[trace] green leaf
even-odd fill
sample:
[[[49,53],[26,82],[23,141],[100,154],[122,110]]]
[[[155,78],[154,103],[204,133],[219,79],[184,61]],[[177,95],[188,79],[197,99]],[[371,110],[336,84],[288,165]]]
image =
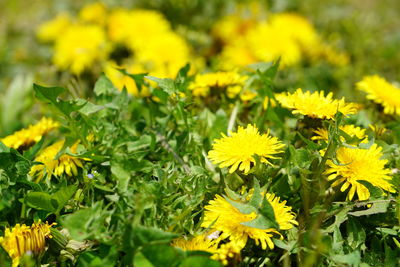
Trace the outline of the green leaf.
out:
[[[71,186],[62,187],[60,190],[53,194],[52,198],[56,200],[58,204],[57,211],[58,212],[64,207],[68,200],[70,200],[75,193],[77,189],[77,185],[69,185]]]
[[[249,202],[249,206],[250,205],[258,209],[261,205],[262,199],[263,201],[263,196],[262,196],[259,182],[255,177],[253,180],[254,190],[253,194]]]
[[[177,90],[173,79],[167,78],[159,78],[152,76],[145,76],[145,78],[153,81],[156,82],[161,89],[170,95],[178,92],[177,91]]]
[[[274,228],[278,230],[279,230],[279,225],[276,221],[274,211],[272,206],[266,198],[264,198],[262,204],[261,208],[259,208],[258,213],[258,215],[254,220],[246,222],[240,223],[243,225],[250,227],[261,229],[265,229]]]
[[[211,259],[207,257],[201,256],[193,256],[184,259],[179,266],[180,267],[205,267],[203,266],[212,267],[222,267],[222,264],[219,262]]]
[[[136,246],[143,246],[152,242],[163,243],[167,244],[173,239],[177,237],[178,237],[178,235],[173,233],[163,231],[160,229],[153,227],[147,227],[139,225],[132,225],[132,237]]]
[[[381,213],[386,213],[389,206],[389,201],[385,202],[377,202],[373,204],[372,203],[372,207],[365,210],[350,212],[347,214],[358,217],[363,216]]]
[[[58,204],[57,200],[53,199],[48,193],[42,192],[28,192],[24,199],[26,204],[31,207],[36,209],[54,212],[58,209]]]
[[[116,90],[116,89],[112,83],[105,75],[101,75],[99,79],[96,82],[94,88],[94,92],[97,96],[104,95],[109,95],[117,91]]]
[[[127,169],[125,164],[123,163],[112,161],[111,164],[111,171],[116,181],[118,181],[117,186],[119,192],[124,194],[127,190],[131,177],[130,173]]]

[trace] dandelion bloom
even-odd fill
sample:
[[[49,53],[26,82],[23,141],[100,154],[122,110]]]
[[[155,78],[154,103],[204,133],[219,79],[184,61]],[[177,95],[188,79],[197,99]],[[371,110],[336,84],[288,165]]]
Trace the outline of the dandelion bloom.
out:
[[[86,5],[80,10],[79,15],[80,20],[87,22],[96,24],[100,25],[104,25],[106,23],[107,19],[107,9],[105,5],[103,3],[99,2],[94,2],[96,3],[91,3]]]
[[[276,96],[277,101],[284,107],[289,109],[293,109],[292,114],[302,114],[308,116],[312,118],[327,119],[333,119],[336,113],[339,112],[343,113],[344,115],[355,114],[358,108],[358,105],[351,103],[346,103],[344,98],[339,100],[331,98],[333,97],[332,91],[328,95],[324,97],[324,92],[322,91],[312,93],[308,91],[304,92],[299,88],[292,94],[288,93],[284,94],[280,94]]]
[[[75,74],[79,74],[91,66],[97,61],[104,60],[107,55],[109,49],[104,31],[100,26],[94,25],[75,24],[67,28],[56,40],[54,51],[53,60],[54,64],[63,70],[68,69]]]
[[[328,160],[327,164],[329,167],[325,172],[328,176],[328,180],[337,180],[332,183],[331,188],[342,184],[340,190],[343,192],[350,188],[346,199],[351,201],[356,192],[360,201],[366,200],[370,197],[370,193],[367,187],[358,181],[363,180],[368,182],[374,186],[378,187],[386,191],[395,192],[390,184],[391,176],[389,176],[391,170],[384,168],[388,161],[380,158],[383,157],[382,148],[374,144],[368,149],[341,147],[336,151],[336,157],[339,164],[335,164],[332,160]]]
[[[249,124],[246,128],[239,126],[237,133],[231,131],[229,136],[222,134],[223,137],[214,141],[213,148],[208,154],[209,159],[215,164],[219,164],[221,168],[230,166],[229,172],[232,173],[237,169],[244,172],[246,175],[250,170],[251,166],[256,164],[255,155],[259,156],[262,163],[271,164],[268,160],[268,158],[273,159],[278,158],[273,155],[283,152],[281,151],[284,146],[276,137],[269,136],[269,132],[261,135],[255,126]]]
[[[248,238],[255,240],[256,245],[261,244],[262,249],[267,249],[267,247],[273,249],[274,245],[271,239],[275,234],[281,235],[277,230],[288,230],[298,223],[295,220],[295,214],[291,211],[291,207],[285,205],[286,201],[280,202],[280,198],[275,196],[274,194],[266,193],[265,197],[273,209],[276,221],[279,225],[279,229],[270,228],[268,229],[262,229],[243,225],[243,223],[252,221],[257,218],[256,212],[251,212],[247,214],[241,212],[224,198],[222,196],[218,195],[205,206],[204,219],[202,226],[206,228],[211,227],[211,228],[222,232],[220,237],[223,239],[229,238],[233,243],[242,248],[246,245]]]
[[[363,140],[360,142],[365,143],[369,142],[368,141],[368,137],[365,133],[366,129],[363,129],[359,127],[352,125],[343,125],[338,128],[341,130],[351,137],[358,137],[356,138]],[[317,128],[319,129],[313,131],[316,135],[311,138],[313,140],[323,140],[328,141],[328,130],[324,128]],[[345,137],[341,137],[341,141],[345,141]]]
[[[64,173],[69,176],[78,175],[78,167],[83,168],[82,159],[65,154],[61,155],[60,157],[56,158],[56,156],[60,151],[64,145],[64,141],[60,141],[44,149],[34,160],[43,164],[33,165],[30,171],[30,175],[36,177],[36,181],[40,181],[46,173],[49,179],[52,175],[56,176],[60,176]],[[71,147],[71,152],[76,153],[77,143]]]
[[[388,82],[383,78],[376,75],[371,76],[366,76],[359,82],[355,85],[358,89],[367,93],[367,98],[377,103],[382,105],[384,109],[384,113],[389,114],[395,114],[400,115],[400,88]]]
[[[40,40],[44,42],[52,42],[56,40],[62,32],[63,33],[71,24],[72,26],[72,20],[68,14],[64,13],[63,13],[61,14],[60,14],[52,20],[46,22],[41,25],[40,26],[37,32],[37,35]]]
[[[220,244],[221,239],[217,238],[215,239],[210,235],[209,237],[207,234],[203,234],[194,237],[188,240],[181,238],[174,239],[171,244],[172,246],[181,248],[181,249],[189,251],[204,251],[208,252],[212,254],[211,259],[217,260],[223,263],[223,265],[228,265],[230,259],[236,258],[240,256],[241,248],[237,246],[231,242]]]
[[[37,124],[31,125],[27,128],[18,131],[12,134],[1,139],[0,140],[2,142],[7,146],[11,148],[17,149],[22,148],[27,148],[32,145],[41,140],[43,136],[55,128],[59,127],[59,123],[54,121],[50,118],[43,117]]]
[[[235,71],[223,72],[219,72],[200,74],[196,75],[194,81],[190,84],[189,89],[193,91],[193,96],[207,96],[210,94],[210,90],[215,89],[226,89],[227,95],[231,98],[233,98],[239,94],[245,82],[249,77],[241,75]]]
[[[25,254],[29,252],[33,254],[34,256],[38,256],[45,251],[45,242],[46,238],[51,238],[50,228],[55,224],[42,223],[39,219],[39,221],[31,226],[22,225],[18,224],[11,229],[6,227],[4,237],[0,237],[0,244],[9,255],[12,259],[12,267],[18,267],[20,260]]]

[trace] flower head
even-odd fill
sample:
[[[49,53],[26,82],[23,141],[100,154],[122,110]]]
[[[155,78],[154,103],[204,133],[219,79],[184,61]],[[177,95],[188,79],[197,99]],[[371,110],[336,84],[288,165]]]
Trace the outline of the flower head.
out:
[[[217,89],[226,89],[227,95],[231,98],[233,98],[239,94],[244,84],[248,77],[240,75],[237,71],[230,71],[228,72],[220,72],[201,74],[196,75],[195,80],[190,84],[189,89],[193,91],[193,96],[207,96],[210,94],[210,90]]]
[[[400,88],[388,82],[383,78],[379,77],[377,74],[372,76],[366,76],[359,82],[356,85],[358,89],[367,93],[367,98],[377,103],[382,105],[384,109],[384,113],[389,114],[395,114],[400,115]]]
[[[88,4],[83,7],[80,11],[79,13],[79,17],[82,21],[101,25],[105,24],[105,23],[107,19],[107,9],[105,5],[103,3],[99,2],[95,2],[95,3]]]
[[[52,20],[46,22],[41,25],[40,26],[37,32],[37,35],[40,40],[44,42],[52,42],[56,40],[60,34],[61,33],[65,31],[71,24],[72,26],[72,20],[68,14],[63,13],[61,14],[60,14]]]
[[[105,58],[108,52],[108,45],[106,41],[105,33],[101,27],[96,25],[85,25],[77,24],[69,27],[57,38],[55,45],[55,49],[53,57],[53,62],[61,69],[70,69],[72,73],[79,74],[96,62]]]
[[[353,103],[346,103],[344,98],[338,100],[332,98],[334,94],[330,93],[325,97],[323,91],[316,92],[312,93],[308,91],[304,92],[299,88],[292,94],[289,93],[276,95],[276,99],[282,106],[286,108],[293,109],[292,114],[302,114],[313,118],[326,119],[333,119],[336,113],[339,112],[343,113],[344,115],[355,114],[357,111],[357,105]]]
[[[60,141],[44,149],[34,160],[43,164],[34,165],[30,171],[30,175],[36,177],[36,181],[40,181],[46,173],[49,179],[52,175],[57,176],[61,176],[64,172],[69,176],[78,175],[78,167],[83,168],[82,159],[71,156],[67,154],[64,154],[57,158],[56,157],[64,145],[64,141]],[[71,152],[76,153],[77,143],[71,147]]]
[[[212,236],[205,234],[195,236],[191,239],[187,240],[183,238],[174,239],[171,244],[172,246],[180,248],[184,250],[195,251],[204,251],[208,252],[212,254],[211,259],[217,260],[221,262],[225,265],[228,265],[229,260],[236,258],[240,255],[241,248],[235,244],[231,242],[226,243],[222,243],[220,238],[215,238],[215,240]]]
[[[243,213],[220,195],[216,195],[205,208],[203,225],[201,226],[206,228],[211,227],[214,229],[222,232],[220,238],[223,239],[229,238],[233,243],[242,248],[246,245],[248,238],[255,240],[257,245],[261,244],[262,249],[270,248],[273,249],[274,245],[271,238],[276,234],[280,235],[277,229],[272,228],[266,229],[257,228],[244,225],[243,223],[255,220],[259,215],[255,212]],[[280,202],[280,199],[273,194],[266,193],[265,198],[273,208],[275,219],[281,230],[286,230],[290,229],[298,223],[295,220],[295,214],[291,211],[291,207],[285,205],[286,201]]]
[[[7,146],[11,148],[18,149],[20,148],[25,149],[39,141],[40,141],[43,136],[55,128],[59,127],[59,123],[54,121],[50,118],[43,117],[37,124],[28,126],[27,128],[20,130],[16,132],[11,135],[5,137],[0,140],[2,142]]]
[[[18,224],[11,229],[6,227],[4,237],[0,237],[0,244],[7,252],[12,259],[12,267],[18,267],[20,260],[27,252],[31,252],[34,256],[38,256],[45,251],[45,242],[46,238],[51,238],[50,229],[54,224],[43,223],[42,224],[40,220],[31,226],[22,225]]]
[[[336,157],[339,164],[338,165],[331,160],[328,160],[327,164],[329,167],[325,172],[328,176],[328,180],[337,180],[332,183],[331,188],[342,184],[340,190],[343,192],[349,188],[350,188],[346,198],[351,201],[356,192],[359,200],[366,200],[371,196],[368,188],[358,181],[362,180],[366,181],[375,186],[387,191],[394,192],[394,191],[390,183],[391,178],[389,175],[391,170],[384,168],[388,161],[380,158],[383,156],[382,152],[382,148],[374,144],[369,149],[342,147],[339,148],[336,153]]]
[[[230,137],[223,134],[222,138],[215,140],[212,150],[207,155],[214,164],[218,164],[221,168],[230,166],[229,172],[232,173],[237,169],[242,170],[246,174],[250,171],[251,165],[256,165],[256,160],[255,155],[259,156],[262,163],[271,164],[268,159],[278,158],[273,155],[283,152],[284,143],[283,145],[276,137],[269,136],[269,132],[261,135],[255,126],[249,124],[247,128],[239,127],[237,132],[230,132]]]
[[[356,138],[363,140],[360,142],[365,143],[369,142],[368,141],[368,137],[365,133],[366,129],[363,129],[359,127],[357,127],[353,125],[344,125],[339,127],[340,131],[341,130],[351,137],[358,137]],[[313,140],[323,140],[328,141],[328,130],[324,128],[317,128],[319,129],[313,131],[316,135],[311,138]],[[341,141],[345,141],[345,137],[341,137]]]

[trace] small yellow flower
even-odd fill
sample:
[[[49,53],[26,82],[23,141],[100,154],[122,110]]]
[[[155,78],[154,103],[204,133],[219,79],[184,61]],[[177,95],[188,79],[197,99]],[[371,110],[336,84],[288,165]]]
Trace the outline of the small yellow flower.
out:
[[[206,228],[210,227],[214,230],[222,231],[220,238],[223,239],[229,238],[231,242],[242,248],[246,245],[248,238],[255,240],[256,244],[257,245],[261,244],[262,249],[274,248],[274,244],[272,241],[273,234],[281,235],[278,230],[273,228],[267,229],[261,229],[247,226],[242,224],[242,223],[251,221],[257,218],[258,215],[254,212],[247,214],[241,212],[220,195],[216,195],[213,201],[212,199],[206,207],[205,205],[204,220],[201,226]],[[273,208],[277,224],[278,223],[280,230],[290,230],[294,225],[298,225],[295,219],[295,214],[291,211],[291,207],[285,205],[286,201],[280,202],[280,198],[275,196],[274,194],[266,193],[265,198]]]
[[[284,94],[280,94],[276,96],[277,101],[284,107],[289,109],[293,109],[292,114],[302,114],[308,116],[312,118],[327,119],[333,119],[335,115],[338,111],[345,115],[354,114],[357,112],[357,105],[353,103],[346,103],[344,98],[338,100],[332,98],[334,93],[330,92],[327,96],[324,96],[324,92],[322,91],[312,93],[308,91],[304,92],[299,88],[292,94],[288,93]]]
[[[84,6],[80,11],[79,13],[79,17],[82,21],[86,22],[93,23],[100,25],[104,25],[106,23],[107,17],[107,9],[105,5],[103,3],[99,2],[95,2]]]
[[[388,160],[381,159],[383,155],[382,152],[382,148],[374,144],[368,149],[341,147],[336,151],[336,157],[340,165],[336,165],[332,160],[328,160],[327,164],[329,167],[325,172],[328,176],[328,180],[337,180],[332,183],[331,187],[335,187],[342,184],[340,190],[343,192],[349,188],[350,189],[347,195],[347,200],[351,201],[356,192],[360,201],[366,200],[370,197],[370,193],[367,187],[358,181],[363,180],[368,182],[374,186],[378,187],[386,191],[394,192],[389,180],[393,179],[389,175],[391,171],[384,166],[388,163]]]
[[[59,127],[59,123],[54,121],[49,118],[43,117],[37,124],[31,125],[27,128],[18,131],[12,134],[1,139],[0,140],[2,142],[7,146],[11,148],[18,149],[20,148],[25,149],[29,147],[37,142],[41,140],[41,138],[49,132]]]
[[[40,26],[37,32],[38,39],[44,42],[52,42],[56,40],[71,24],[72,26],[72,21],[69,15],[65,13],[61,13],[63,14],[60,14],[52,20],[46,22],[41,25]]]
[[[352,137],[357,137],[357,138],[362,140],[361,143],[366,143],[368,142],[368,138],[365,133],[366,129],[363,129],[359,127],[357,127],[353,125],[343,125],[338,128],[347,134]],[[311,138],[311,140],[321,140],[328,141],[328,130],[323,128],[317,128],[319,129],[313,131],[316,135]],[[344,142],[346,138],[342,137],[341,136],[341,141]]]
[[[230,71],[228,72],[220,72],[201,74],[196,75],[194,81],[189,85],[189,89],[192,90],[194,96],[201,96],[205,97],[212,93],[214,89],[225,89],[227,93],[228,97],[233,98],[239,94],[243,87],[245,82],[249,77],[241,75],[235,71]]]
[[[189,240],[182,238],[174,239],[171,244],[172,246],[182,248],[180,249],[191,251],[205,251],[210,253],[213,255],[209,258],[222,262],[223,265],[228,265],[229,261],[236,258],[240,257],[241,248],[235,244],[231,242],[220,244],[221,238],[214,238],[207,234],[203,234],[194,237]]]
[[[355,85],[358,89],[367,93],[367,98],[377,103],[382,105],[384,109],[384,113],[389,114],[400,115],[400,88],[388,82],[383,78],[376,75],[371,76],[366,76],[359,82]]]
[[[69,176],[78,175],[78,167],[83,168],[82,159],[78,158],[65,154],[61,155],[57,160],[56,156],[62,148],[64,144],[64,141],[60,141],[44,149],[34,160],[43,164],[34,165],[31,169],[29,174],[33,177],[35,177],[38,183],[46,174],[49,179],[52,175],[57,176],[61,176],[64,172]],[[76,144],[71,147],[71,152],[76,154],[77,144]]]
[[[68,69],[75,74],[80,74],[86,69],[92,66],[95,62],[104,60],[108,53],[109,47],[106,40],[105,34],[102,28],[96,25],[83,25],[77,24],[69,27],[57,38],[54,50],[53,61],[55,65],[64,70]]]
[[[7,252],[12,259],[12,267],[18,267],[20,260],[27,252],[31,252],[34,256],[38,256],[45,251],[46,247],[46,243],[45,242],[47,238],[51,238],[50,229],[55,223],[49,225],[47,222],[44,224],[39,221],[31,226],[22,225],[18,224],[11,229],[6,227],[4,237],[0,237],[0,244]]]
[[[273,155],[283,152],[282,148],[286,146],[280,142],[278,138],[270,136],[269,131],[265,134],[260,135],[258,129],[254,126],[249,124],[246,128],[239,126],[237,133],[231,131],[229,136],[222,134],[223,137],[214,141],[213,148],[208,154],[209,159],[215,164],[218,164],[222,168],[230,166],[229,172],[232,173],[237,169],[244,172],[246,175],[250,170],[251,166],[256,164],[255,155],[259,156],[262,163],[271,164],[268,160],[278,158]]]

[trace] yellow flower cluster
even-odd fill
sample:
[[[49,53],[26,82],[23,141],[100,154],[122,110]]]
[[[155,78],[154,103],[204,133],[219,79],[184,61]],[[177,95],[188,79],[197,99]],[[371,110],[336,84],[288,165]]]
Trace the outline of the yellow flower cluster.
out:
[[[126,69],[130,74],[145,73],[163,78],[171,78],[175,77],[180,68],[189,62],[201,64],[201,60],[193,59],[191,48],[185,39],[172,30],[170,23],[158,11],[139,9],[130,10],[119,8],[110,10],[101,3],[94,3],[81,8],[78,18],[72,18],[66,14],[61,14],[51,21],[44,23],[38,30],[38,36],[41,40],[54,42],[54,50],[53,61],[56,66],[63,70],[67,69],[78,75],[84,71],[96,67],[95,63],[100,63],[101,68],[117,88],[121,90],[126,87],[128,92],[136,96],[149,96],[148,89],[139,92],[132,78],[126,77],[117,69]],[[112,54],[117,54],[121,46],[128,50],[128,54],[119,58]]]
[[[252,18],[244,18],[239,14],[227,16],[215,25],[214,34],[221,40],[223,47],[221,58],[221,66],[226,69],[239,66],[243,66],[254,63],[261,62],[269,62],[281,58],[281,66],[291,66],[300,62],[303,58],[308,57],[312,59],[317,58],[324,58],[334,64],[341,65],[347,64],[348,60],[347,56],[343,53],[338,52],[332,47],[324,43],[311,23],[306,18],[294,13],[277,13],[269,15],[267,20],[259,20]]]
[[[213,93],[213,90],[224,89],[229,98],[233,98],[237,96],[241,92],[243,87],[245,83],[249,76],[240,75],[237,71],[228,71],[226,72],[219,72],[200,74],[196,75],[194,81],[189,85],[189,89],[192,90],[194,96],[201,96],[205,97]]]
[[[52,175],[56,176],[60,176],[64,173],[69,176],[78,175],[78,167],[83,168],[82,159],[71,156],[67,154],[63,154],[57,158],[56,157],[63,147],[65,141],[60,141],[44,149],[34,160],[43,164],[34,165],[31,169],[29,174],[38,182],[46,175],[49,179]],[[71,153],[76,153],[77,143],[71,147]]]
[[[4,237],[0,237],[0,244],[7,252],[12,259],[12,267],[17,267],[19,264],[21,259],[25,254],[29,252],[33,254],[33,256],[38,256],[45,251],[46,246],[45,242],[47,238],[51,238],[50,229],[54,224],[43,223],[39,220],[37,223],[33,223],[32,226],[27,226],[23,223],[22,225],[18,224],[11,229],[6,227]]]
[[[25,149],[32,145],[41,140],[41,138],[49,132],[59,127],[59,123],[52,120],[53,119],[43,117],[37,124],[31,125],[27,128],[18,131],[12,134],[1,139],[0,140],[2,142],[7,146],[11,148],[18,149]]]
[[[358,105],[353,103],[346,103],[344,97],[339,100],[333,99],[333,93],[331,92],[326,96],[324,96],[324,92],[322,91],[312,93],[309,91],[304,92],[299,88],[292,94],[289,93],[276,95],[276,99],[283,107],[291,109],[293,114],[302,114],[308,116],[312,118],[327,119],[333,119],[335,115],[338,111],[345,115],[354,114],[358,111]]]

